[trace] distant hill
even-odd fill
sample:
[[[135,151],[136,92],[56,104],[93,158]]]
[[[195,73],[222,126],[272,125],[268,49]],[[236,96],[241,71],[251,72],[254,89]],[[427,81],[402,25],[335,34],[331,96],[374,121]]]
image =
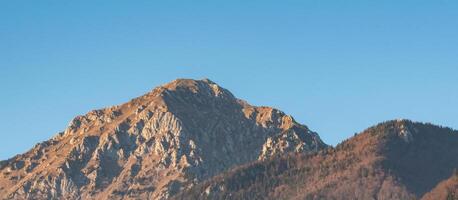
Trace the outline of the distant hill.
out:
[[[406,120],[393,120],[372,127],[340,144],[335,148],[326,149],[317,153],[301,154],[290,154],[279,158],[262,161],[258,161],[238,167],[197,185],[175,196],[176,199],[379,199],[417,199],[435,188],[438,183],[450,177],[455,168],[458,168],[458,131],[429,124],[417,123]],[[424,199],[437,199],[435,195],[444,193],[442,188],[456,188],[456,178],[442,184],[429,195],[434,197]]]

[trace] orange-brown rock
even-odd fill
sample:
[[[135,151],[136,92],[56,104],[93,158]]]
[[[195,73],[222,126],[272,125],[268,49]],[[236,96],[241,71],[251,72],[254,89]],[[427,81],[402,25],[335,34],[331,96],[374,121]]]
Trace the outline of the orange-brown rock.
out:
[[[317,151],[326,147],[317,134],[311,131],[307,127],[295,122],[293,118],[276,109],[267,107],[256,107],[236,98],[228,91],[209,80],[198,80],[180,79],[159,87],[144,95],[121,105],[93,111],[73,119],[66,130],[47,141],[38,144],[29,151],[0,163],[0,199],[166,199],[185,189],[235,166],[280,155],[289,152],[300,152]]]

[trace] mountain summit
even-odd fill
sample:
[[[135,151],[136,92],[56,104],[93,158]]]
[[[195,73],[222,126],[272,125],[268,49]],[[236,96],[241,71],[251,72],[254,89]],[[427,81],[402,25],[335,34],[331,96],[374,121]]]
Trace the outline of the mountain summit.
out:
[[[121,105],[95,110],[73,119],[66,130],[58,134],[53,138],[37,145],[27,152],[0,163],[0,199],[7,199],[146,199],[164,199],[233,167],[258,160],[266,160],[283,155],[288,152],[315,152],[327,147],[315,132],[310,131],[307,127],[298,123],[290,116],[274,108],[253,106],[235,97],[227,90],[207,79],[203,80],[180,79],[156,88],[146,94]]]

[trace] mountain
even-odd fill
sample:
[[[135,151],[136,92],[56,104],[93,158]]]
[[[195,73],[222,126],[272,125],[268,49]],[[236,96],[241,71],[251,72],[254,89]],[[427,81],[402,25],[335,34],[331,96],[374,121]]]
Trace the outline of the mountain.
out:
[[[325,149],[316,153],[301,154],[293,153],[279,158],[257,161],[237,167],[196,185],[179,193],[173,199],[319,199],[376,199],[380,200],[389,199],[418,199],[435,188],[437,184],[448,178],[458,166],[458,132],[451,129],[428,124],[414,122],[407,120],[392,120],[372,127],[332,148]],[[431,194],[426,195],[424,199],[440,199],[435,197],[436,193],[449,195],[442,188],[453,188],[456,192],[456,178],[439,185]]]
[[[289,152],[315,152],[327,147],[315,132],[298,123],[290,116],[274,108],[253,106],[235,97],[227,90],[207,79],[199,80],[180,79],[159,87],[144,95],[121,105],[92,111],[82,116],[78,116],[72,120],[67,129],[49,140],[38,144],[29,151],[5,161],[0,162],[0,199],[164,199],[169,198],[181,191],[234,167],[255,161],[270,160]]]
[[[331,148],[323,143],[317,133],[298,123],[290,116],[274,108],[253,106],[235,97],[227,90],[207,79],[201,80],[179,79],[156,88],[144,95],[120,105],[93,111],[73,119],[65,130],[49,140],[38,144],[28,152],[0,162],[0,199],[308,199],[359,199],[363,200],[410,199],[458,199],[458,132],[449,128],[406,120],[392,120],[375,125]]]

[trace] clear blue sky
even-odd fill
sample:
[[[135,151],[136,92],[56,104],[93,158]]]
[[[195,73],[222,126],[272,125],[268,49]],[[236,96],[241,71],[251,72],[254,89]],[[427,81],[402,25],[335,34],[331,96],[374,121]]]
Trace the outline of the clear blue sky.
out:
[[[46,139],[63,130],[74,116],[96,109],[125,102],[148,91],[156,86],[180,77],[193,78],[207,77],[232,91],[237,96],[253,104],[273,106],[283,110],[319,133],[325,142],[332,145],[380,121],[398,118],[406,118],[458,128],[458,1],[452,0],[318,1],[202,1],[58,1],[0,1],[0,106],[0,160],[28,150],[36,143]]]

